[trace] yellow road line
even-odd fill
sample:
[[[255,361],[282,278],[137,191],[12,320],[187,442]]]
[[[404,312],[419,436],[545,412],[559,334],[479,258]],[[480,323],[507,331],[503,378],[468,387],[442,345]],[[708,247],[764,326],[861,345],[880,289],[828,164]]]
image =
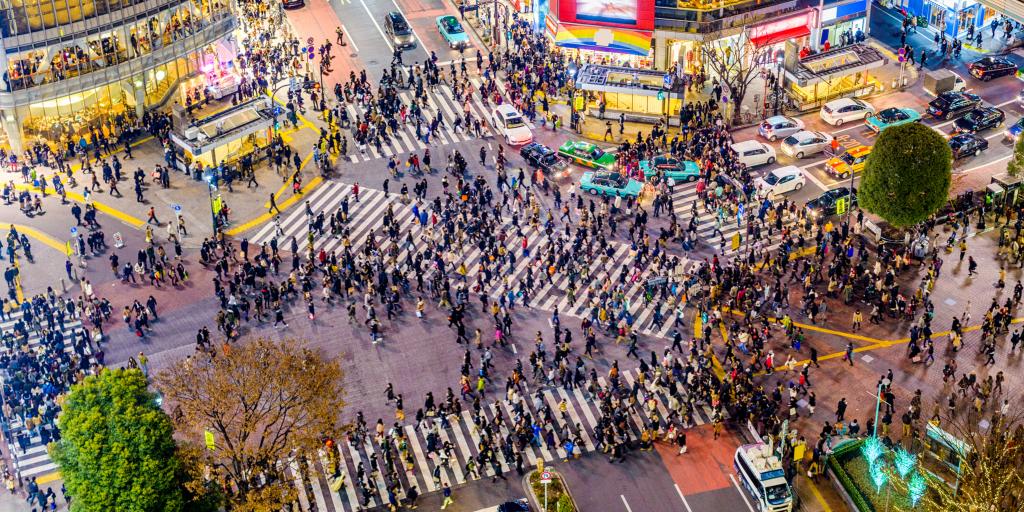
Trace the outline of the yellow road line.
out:
[[[322,178],[318,176],[310,181],[306,186],[302,188],[301,194],[296,194],[279,204],[279,209],[283,212],[303,198],[323,182]],[[267,212],[245,223],[225,231],[227,235],[233,236],[241,233],[258,226],[274,218],[275,214]]]
[[[824,512],[832,512],[831,508],[826,501],[814,482],[810,480],[807,480],[812,494],[822,507]]]
[[[144,225],[145,222],[127,213],[125,213],[113,207],[95,200],[86,201],[85,197],[81,193],[65,190],[66,199],[85,204],[91,204],[99,211],[114,217],[131,226],[137,229]],[[18,184],[14,186],[18,190],[40,191],[39,189],[26,184]],[[46,187],[46,195],[58,195],[55,189],[51,187]]]
[[[139,140],[129,145],[134,148],[144,143],[154,139],[154,137],[150,135]],[[71,165],[72,173],[81,169],[82,165],[80,160],[79,162]],[[108,154],[109,157],[114,154],[123,153],[123,144],[120,148]],[[91,161],[93,159],[88,159]]]
[[[52,482],[61,479],[62,477],[59,471],[54,472],[50,473],[39,476],[35,479],[37,484],[43,484]]]
[[[275,201],[279,200],[284,193],[292,189],[291,179],[286,179],[285,181],[279,189],[274,195]],[[312,158],[313,154],[311,151],[300,164],[299,171],[293,173],[289,175],[289,178],[293,177],[296,173],[300,173]],[[264,203],[264,208],[270,208],[270,202],[268,201]]]
[[[8,226],[14,226],[17,231],[37,240],[48,246],[58,250],[63,254],[66,252],[66,248],[65,243],[61,242],[57,239],[48,234],[31,227],[19,224],[12,224],[8,223]]]

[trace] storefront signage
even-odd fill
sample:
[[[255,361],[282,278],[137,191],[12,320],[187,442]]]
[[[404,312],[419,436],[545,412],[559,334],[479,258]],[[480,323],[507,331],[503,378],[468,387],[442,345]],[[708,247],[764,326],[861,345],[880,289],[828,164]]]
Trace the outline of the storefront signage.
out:
[[[867,6],[867,0],[857,0],[853,2],[822,10],[822,24],[823,26],[841,22],[850,19],[863,16],[866,12]]]
[[[587,24],[591,25],[653,30],[654,26],[654,0],[558,0],[557,5],[557,19],[561,22]]]
[[[816,25],[816,12],[812,10],[790,17],[770,22],[752,26],[749,29],[749,39],[759,45],[765,43],[774,43],[782,41],[809,33],[809,27]]]

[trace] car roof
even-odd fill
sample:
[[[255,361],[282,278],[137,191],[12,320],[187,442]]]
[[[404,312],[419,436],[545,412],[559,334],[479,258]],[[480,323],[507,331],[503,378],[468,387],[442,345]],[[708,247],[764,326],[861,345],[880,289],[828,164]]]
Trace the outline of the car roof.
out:
[[[850,149],[846,152],[856,156],[860,156],[871,152],[872,146],[860,145]]]
[[[761,148],[765,146],[764,144],[758,141],[754,140],[746,140],[744,141],[736,142],[731,145],[732,148],[737,151],[741,151],[750,149]]]
[[[795,121],[795,119],[786,116],[780,115],[776,115],[778,116],[773,116],[766,119],[765,121],[771,124],[775,124],[781,122],[786,122]]]
[[[496,107],[494,111],[506,117],[510,115],[521,115],[512,105],[508,104],[503,104]]]
[[[802,130],[790,136],[794,137],[800,140],[804,140],[820,136],[824,136],[824,134],[816,131],[810,130]]]
[[[404,20],[404,17],[400,12],[396,11],[391,11],[386,15],[390,18],[395,21]]]
[[[772,170],[770,173],[781,177],[792,174],[799,174],[802,172],[800,168],[793,165],[781,167]]]
[[[850,105],[858,103],[849,98],[840,98],[838,99],[832,100],[826,103],[825,105],[831,108],[836,108]]]

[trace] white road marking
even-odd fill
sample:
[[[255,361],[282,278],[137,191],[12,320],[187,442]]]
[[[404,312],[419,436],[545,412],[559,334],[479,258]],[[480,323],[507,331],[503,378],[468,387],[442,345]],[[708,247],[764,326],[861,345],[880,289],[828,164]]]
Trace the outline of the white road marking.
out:
[[[678,485],[679,484],[674,484],[675,488],[679,496],[682,501],[688,512],[693,512],[686,499],[684,495],[681,491]]]
[[[822,181],[818,179],[810,169],[815,165],[813,164],[807,166],[801,167],[802,170],[805,176],[809,179],[822,190],[829,190],[829,187],[825,185]],[[821,161],[819,164],[823,163],[825,161]]]
[[[967,174],[973,171],[992,165],[997,164],[1002,161],[1011,159],[1010,158],[1014,155],[1011,153],[993,161],[978,165],[956,173],[957,174]]]
[[[620,497],[627,511],[628,512],[632,512],[632,510],[627,501],[624,495],[620,495]]]
[[[391,42],[382,28],[376,20],[373,14],[369,9],[364,0],[360,0],[360,3],[364,8],[368,15],[370,20],[377,29],[381,36],[384,41],[393,53],[394,48]]]
[[[728,474],[734,486],[751,512],[756,512],[754,508],[751,504],[747,497],[745,492],[739,485],[736,479],[733,474]]]
[[[346,42],[346,45],[351,45],[357,54],[360,51],[358,47],[355,43],[354,38],[352,38],[350,33],[346,26],[342,22],[341,27],[345,34],[350,34]]]

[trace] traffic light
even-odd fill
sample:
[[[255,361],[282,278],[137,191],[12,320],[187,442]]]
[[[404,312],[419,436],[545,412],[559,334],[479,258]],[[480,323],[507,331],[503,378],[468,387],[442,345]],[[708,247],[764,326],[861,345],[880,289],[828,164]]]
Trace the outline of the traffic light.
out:
[[[313,60],[314,58],[314,48],[311,44],[308,48],[308,58],[309,60]]]

